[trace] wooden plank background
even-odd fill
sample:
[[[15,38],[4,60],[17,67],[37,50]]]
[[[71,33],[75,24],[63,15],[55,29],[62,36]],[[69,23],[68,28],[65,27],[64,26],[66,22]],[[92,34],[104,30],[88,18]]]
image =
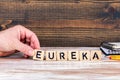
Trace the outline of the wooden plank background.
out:
[[[120,7],[120,1],[118,0],[10,0],[4,1],[6,0],[1,0],[0,3],[0,18],[7,20],[9,19],[14,21],[13,22],[11,26],[18,24],[24,25],[26,27],[30,29],[36,33],[41,43],[41,46],[70,46],[99,46],[101,42],[106,41],[120,41],[120,37],[119,39],[120,33]],[[107,5],[113,7],[116,12],[112,15],[114,15],[114,19],[112,19],[109,12],[108,13],[104,10],[106,6]]]

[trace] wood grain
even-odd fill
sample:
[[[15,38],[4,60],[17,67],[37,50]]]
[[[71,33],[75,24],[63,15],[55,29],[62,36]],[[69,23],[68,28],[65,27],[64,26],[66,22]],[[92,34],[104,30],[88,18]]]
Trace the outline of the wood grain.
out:
[[[100,43],[104,41],[120,41],[119,35],[120,33],[120,14],[120,4],[119,0],[72,0],[8,0],[8,2],[4,0],[1,0],[0,3],[0,17],[5,19],[8,20],[13,20],[13,22],[12,26],[18,24],[24,25],[26,27],[36,33],[41,43],[41,46],[88,46],[100,46]],[[106,6],[114,8],[113,9],[113,13],[109,11],[107,13],[105,8]],[[110,15],[113,14],[112,16]],[[113,18],[111,17],[114,16]],[[114,12],[115,10],[115,14]]]
[[[31,21],[25,24],[22,25],[26,26],[29,29],[36,33],[41,43],[41,46],[64,46],[68,47],[77,46],[100,46],[101,42],[106,41],[120,41],[119,37],[118,37],[120,33],[119,25],[119,20],[112,23],[107,23],[97,22],[93,20],[42,20],[37,22],[38,21],[33,22]]]
[[[11,80],[15,79],[20,80],[26,79],[33,80],[41,80],[39,79],[46,80],[65,80],[63,79],[72,80],[81,80],[79,79],[86,80],[95,80],[99,79],[106,80],[115,80],[119,79],[120,73],[120,61],[105,60],[101,61],[83,61],[85,62],[77,61],[36,61],[29,59],[25,59],[21,58],[21,56],[17,54],[15,54],[9,57],[4,58],[0,58],[0,79],[3,80]],[[85,49],[95,49],[97,50],[98,48],[89,47],[85,48],[77,47],[78,48],[73,47],[65,48],[61,48],[53,47],[55,48],[49,47],[43,47],[45,48],[40,48],[46,50],[65,49],[71,49],[75,50],[80,49],[84,50]]]
[[[64,3],[59,2],[53,3],[48,2],[44,3],[37,1],[38,2],[23,3],[19,2],[17,3],[13,1],[14,2],[0,2],[1,7],[0,8],[0,17],[7,19],[11,19],[17,21],[15,20],[19,21],[34,20],[42,20],[59,19],[82,19],[80,18],[85,19],[92,19],[101,18],[105,17],[104,7],[108,4],[106,3],[102,3],[98,2],[96,3],[92,2],[88,2],[72,3],[68,3],[64,2]],[[114,3],[113,1],[113,3],[109,3],[109,5],[114,7],[119,13],[120,9],[120,3],[118,2]]]

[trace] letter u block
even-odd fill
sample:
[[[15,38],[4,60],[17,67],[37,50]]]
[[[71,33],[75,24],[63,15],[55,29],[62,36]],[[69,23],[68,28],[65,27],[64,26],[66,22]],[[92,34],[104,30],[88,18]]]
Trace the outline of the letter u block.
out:
[[[51,61],[55,61],[56,59],[57,54],[56,51],[46,51],[46,60]]]

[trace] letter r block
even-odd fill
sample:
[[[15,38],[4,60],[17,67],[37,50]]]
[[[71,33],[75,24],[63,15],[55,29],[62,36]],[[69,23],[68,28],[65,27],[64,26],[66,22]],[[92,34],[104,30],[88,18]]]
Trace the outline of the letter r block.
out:
[[[67,51],[57,51],[57,60],[60,61],[67,61]]]
[[[44,58],[44,51],[40,50],[34,50],[34,54],[33,59],[36,60],[41,60],[41,62]]]

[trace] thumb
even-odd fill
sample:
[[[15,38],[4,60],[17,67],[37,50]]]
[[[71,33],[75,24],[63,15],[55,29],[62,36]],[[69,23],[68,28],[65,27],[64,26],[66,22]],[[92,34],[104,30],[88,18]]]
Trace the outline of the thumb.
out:
[[[21,43],[23,42],[17,41],[17,44],[15,44],[16,50],[17,50],[24,53],[25,54],[29,56],[33,56],[33,49],[29,46],[25,44]]]

